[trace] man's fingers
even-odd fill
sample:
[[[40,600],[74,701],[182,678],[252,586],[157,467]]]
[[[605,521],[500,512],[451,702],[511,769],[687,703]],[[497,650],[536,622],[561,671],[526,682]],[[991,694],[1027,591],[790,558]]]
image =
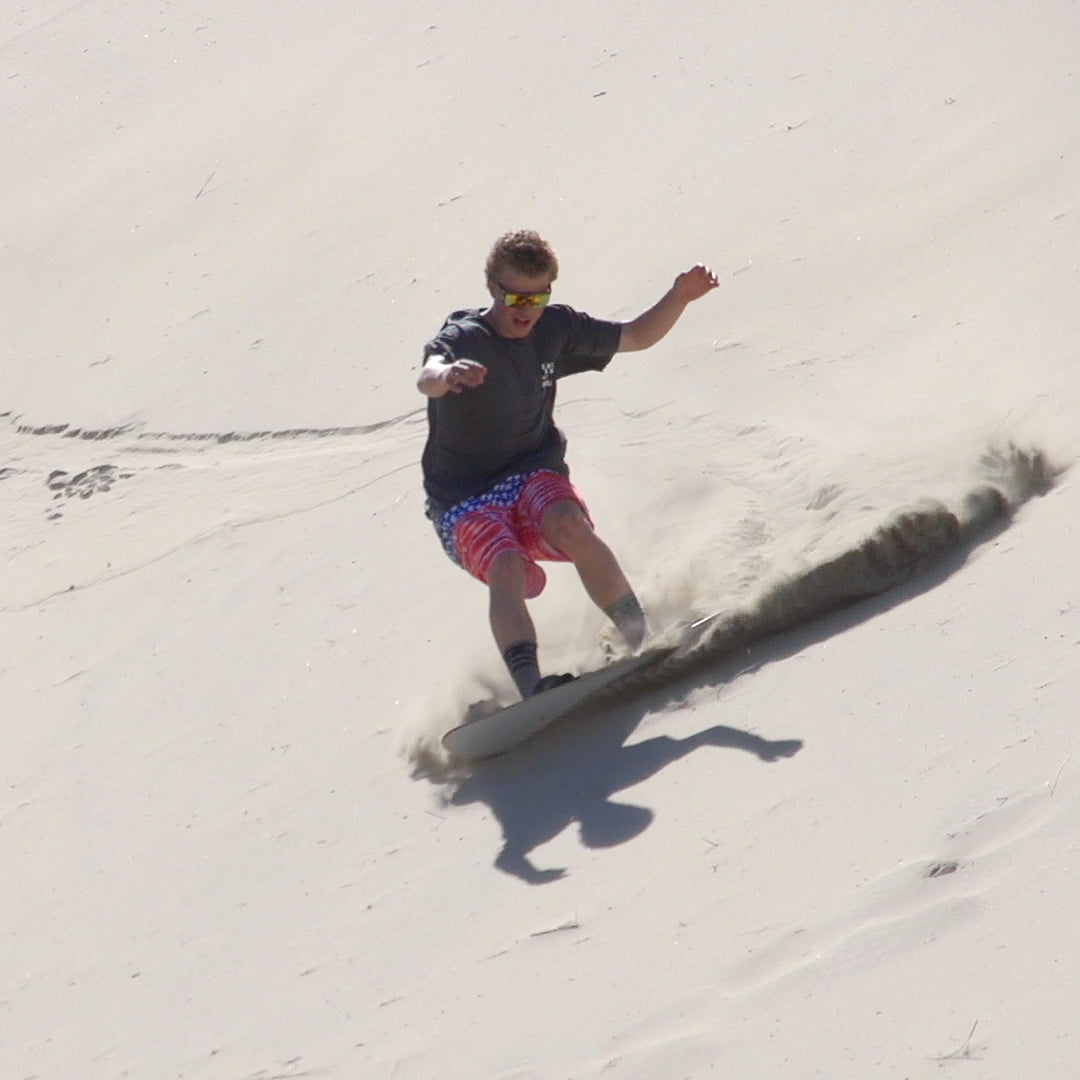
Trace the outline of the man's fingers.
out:
[[[691,272],[695,274],[698,278],[702,279],[703,283],[711,287],[715,286],[719,284],[719,280],[716,274],[707,266],[703,264],[697,264]]]
[[[689,270],[680,275],[679,283],[684,297],[691,300],[699,298],[719,285],[719,280],[713,271],[703,264],[697,264]]]
[[[488,370],[482,365],[473,361],[462,361],[460,371],[463,381],[470,386],[479,386],[484,380]]]
[[[448,367],[446,376],[448,388],[455,392],[460,392],[465,388],[475,388],[483,383],[488,371],[483,365],[473,361],[459,360]]]

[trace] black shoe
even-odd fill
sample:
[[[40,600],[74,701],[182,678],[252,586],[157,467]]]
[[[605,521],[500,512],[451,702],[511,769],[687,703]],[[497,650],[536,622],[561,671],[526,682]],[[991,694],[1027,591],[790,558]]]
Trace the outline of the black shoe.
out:
[[[530,696],[534,696],[538,694],[573,681],[576,677],[570,674],[546,675],[538,681]]]

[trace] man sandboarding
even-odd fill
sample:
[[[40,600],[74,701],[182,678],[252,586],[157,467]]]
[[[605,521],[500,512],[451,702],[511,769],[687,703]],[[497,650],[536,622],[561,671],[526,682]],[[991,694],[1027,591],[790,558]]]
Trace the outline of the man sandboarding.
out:
[[[640,646],[648,631],[645,615],[614,554],[596,534],[582,496],[571,483],[565,459],[566,439],[554,423],[555,382],[580,371],[603,371],[615,353],[644,350],[664,338],[689,304],[719,285],[715,274],[700,263],[682,274],[654,306],[627,323],[598,320],[564,305],[548,305],[559,264],[550,246],[535,231],[517,231],[500,237],[485,263],[490,307],[453,312],[424,350],[424,362],[417,386],[428,398],[429,435],[422,459],[427,513],[449,558],[488,586],[490,624],[498,648],[523,699],[570,680],[570,675],[540,675],[535,628],[525,602],[541,593],[547,579],[538,561],[572,561],[589,596],[613,622],[632,650]]]

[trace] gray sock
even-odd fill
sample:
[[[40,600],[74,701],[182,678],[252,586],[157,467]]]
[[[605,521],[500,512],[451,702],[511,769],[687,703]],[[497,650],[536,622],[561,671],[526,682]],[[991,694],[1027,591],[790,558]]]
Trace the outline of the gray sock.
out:
[[[522,698],[530,697],[540,679],[537,655],[537,642],[524,640],[510,645],[503,654],[504,661]]]
[[[646,617],[636,596],[631,592],[612,603],[605,612],[620,632],[631,648],[635,650],[640,647],[647,634],[648,628]]]

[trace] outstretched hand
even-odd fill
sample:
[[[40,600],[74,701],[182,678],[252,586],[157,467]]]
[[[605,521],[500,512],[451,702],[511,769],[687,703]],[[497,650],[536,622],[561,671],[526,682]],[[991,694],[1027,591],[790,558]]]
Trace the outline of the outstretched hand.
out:
[[[672,290],[683,302],[688,303],[700,298],[719,285],[719,280],[714,272],[706,266],[699,263],[686,272],[679,274],[674,283]]]
[[[719,285],[718,277],[705,265],[699,264],[678,275],[671,287],[657,303],[636,318],[622,325],[618,352],[633,352],[649,348],[663,338],[676,323],[689,303],[702,297]]]

